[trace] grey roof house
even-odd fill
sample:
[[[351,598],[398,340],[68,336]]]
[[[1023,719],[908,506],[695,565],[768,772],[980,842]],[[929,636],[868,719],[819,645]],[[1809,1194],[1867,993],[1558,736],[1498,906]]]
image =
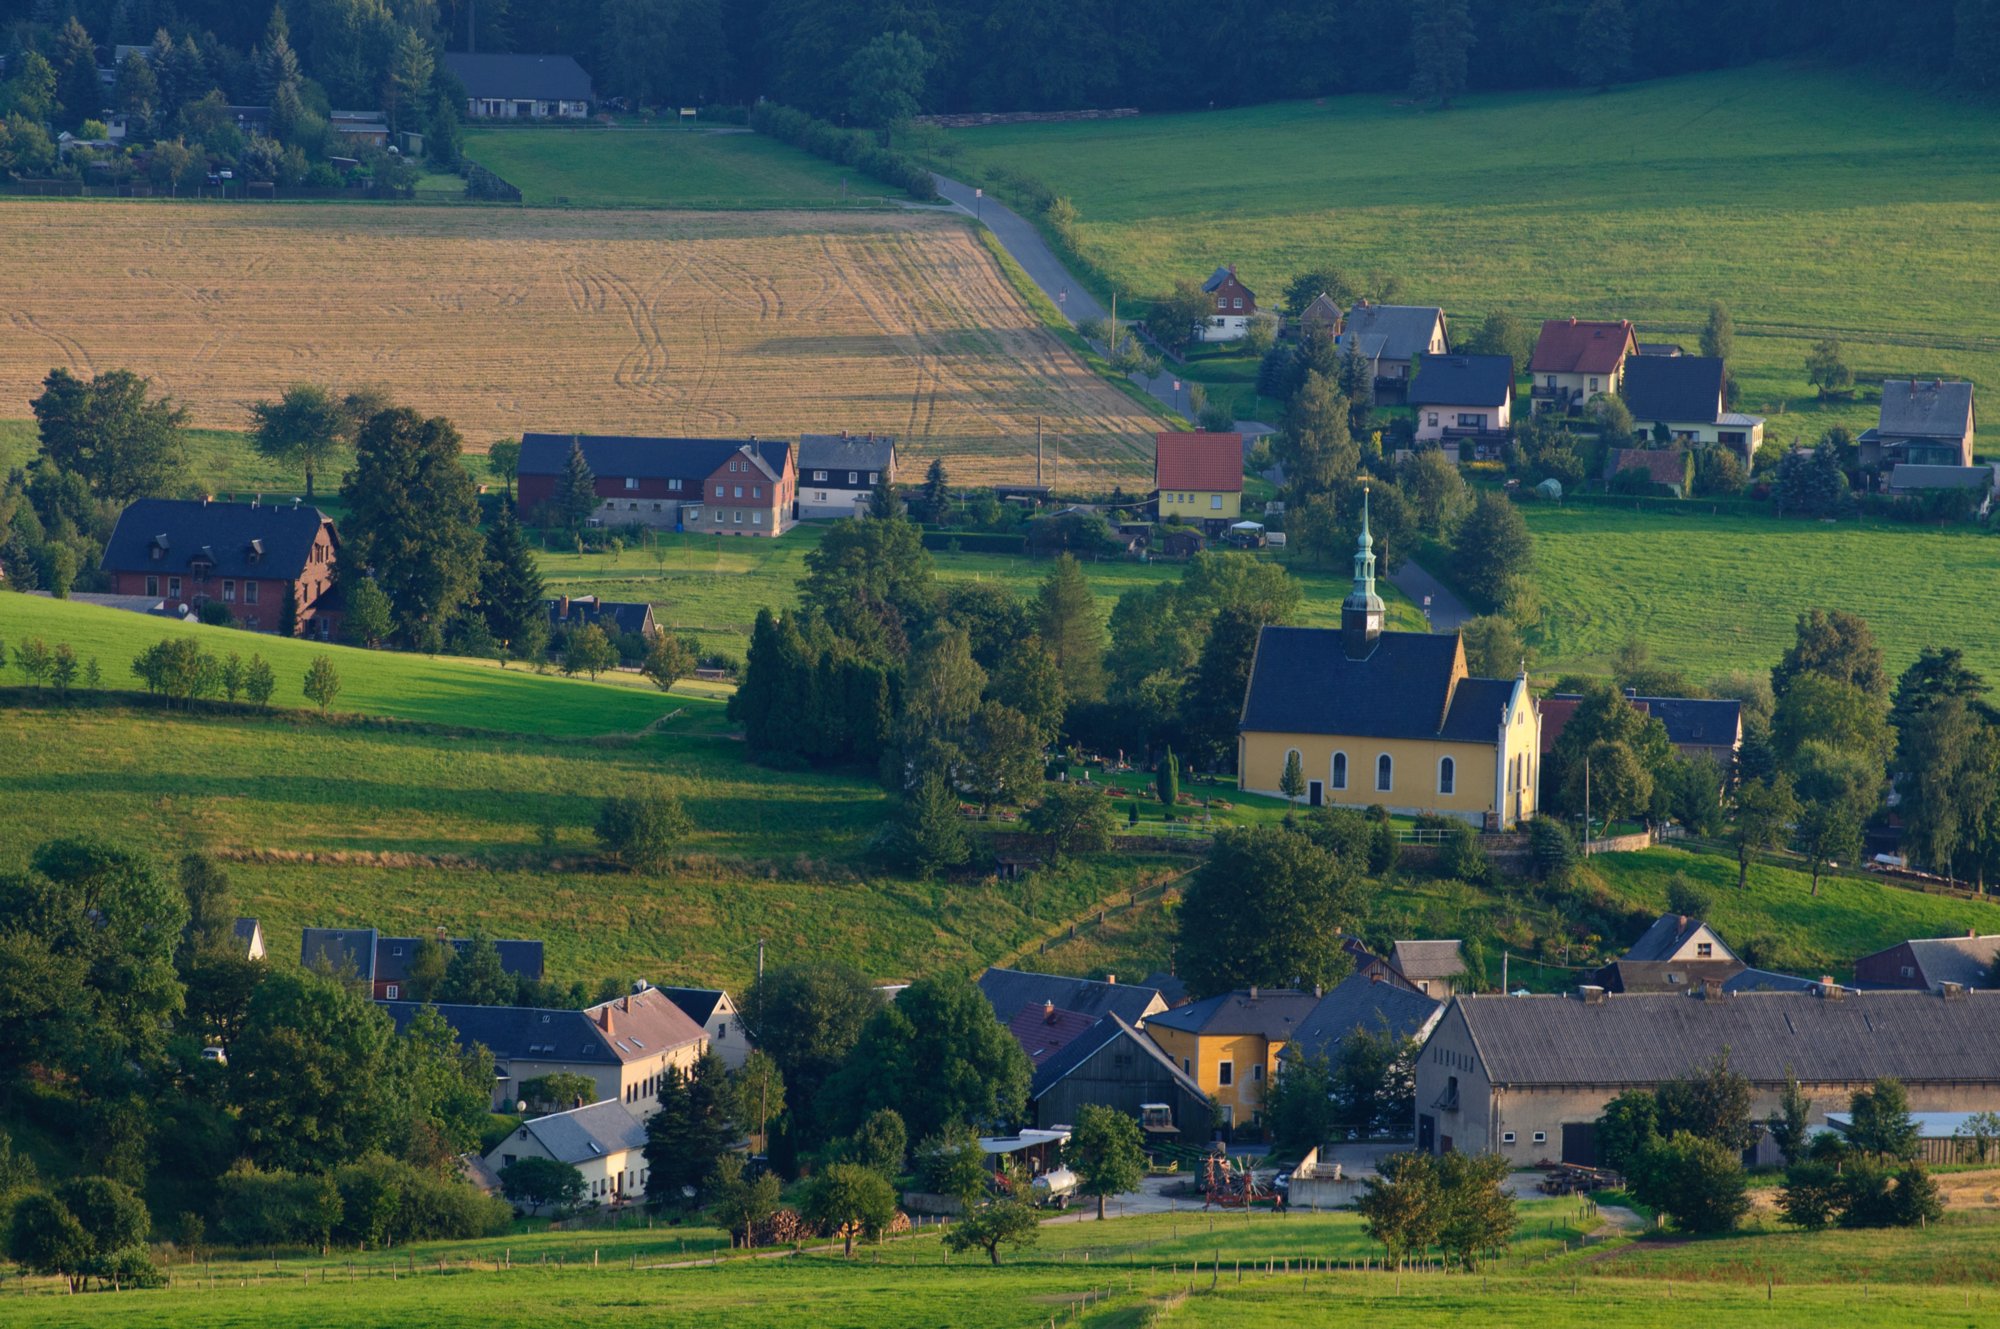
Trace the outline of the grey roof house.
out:
[[[1096,1017],[1114,1013],[1137,1028],[1168,1007],[1158,990],[1149,987],[1117,983],[1114,977],[1105,982],[992,967],[979,976],[978,984],[1002,1024],[1010,1024],[1025,1006],[1051,1004],[1059,1009]]]
[[[564,595],[546,600],[551,628],[570,631],[594,624],[611,636],[630,635],[653,637],[660,632],[650,602],[618,602],[603,600],[596,596],[573,596]]]
[[[589,76],[573,57],[567,55],[446,52],[442,57],[446,70],[462,84],[467,94],[466,113],[472,119],[587,119],[596,96]]]
[[[1442,308],[1375,304],[1363,299],[1349,309],[1337,343],[1343,352],[1353,345],[1372,368],[1377,395],[1400,394],[1409,379],[1412,360],[1422,354],[1445,354],[1450,348],[1446,318]]]
[[[1923,465],[1966,467],[1972,466],[1976,423],[1974,384],[1933,378],[1929,380],[1884,380],[1877,426],[1862,433],[1858,440],[1861,464],[1882,467],[1903,463]]]
[[[801,434],[799,442],[799,473],[798,514],[801,520],[842,518],[865,515],[873,489],[880,483],[896,482],[896,441],[892,435],[842,434]]]
[[[643,1197],[648,1171],[643,1154],[647,1139],[646,1127],[615,1100],[607,1100],[524,1121],[480,1160],[482,1169],[498,1179],[513,1162],[534,1158],[546,1158],[575,1167],[584,1177],[586,1200],[600,1206]]]
[[[1947,982],[1969,987],[1987,987],[2000,955],[2000,935],[1982,935],[1970,932],[1963,936],[1913,939],[1860,958],[1855,965],[1856,982],[1867,988],[1932,990]]]
[[[1327,991],[1300,1022],[1292,1039],[1278,1054],[1281,1062],[1313,1056],[1336,1057],[1340,1043],[1357,1032],[1372,1034],[1385,1032],[1397,1040],[1423,1039],[1446,1008],[1443,1002],[1385,979],[1356,973]]]
[[[1691,445],[1723,444],[1732,448],[1747,468],[1763,438],[1764,419],[1727,410],[1726,396],[1727,377],[1724,361],[1716,357],[1641,354],[1625,360],[1622,394],[1639,433],[1653,433],[1663,425],[1674,440]]]
[[[1456,992],[1456,980],[1467,972],[1461,940],[1437,940],[1394,941],[1389,959],[1392,965],[1421,992],[1440,1001],[1449,999]]]
[[[1029,1092],[1033,1121],[1041,1128],[1075,1123],[1081,1106],[1108,1107],[1137,1118],[1148,1135],[1179,1135],[1196,1140],[1206,1139],[1210,1118],[1210,1101],[1194,1078],[1180,1068],[1153,1039],[1116,1014],[1106,1014],[1068,1041],[1035,1069]]]
[[[677,1005],[687,1017],[707,1033],[710,1048],[732,1069],[740,1068],[754,1046],[729,993],[723,990],[682,987],[663,987],[658,989]]]

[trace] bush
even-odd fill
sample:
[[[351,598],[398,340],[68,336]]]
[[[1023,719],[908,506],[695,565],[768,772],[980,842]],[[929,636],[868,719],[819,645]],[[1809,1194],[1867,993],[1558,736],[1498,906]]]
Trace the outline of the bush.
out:
[[[1493,875],[1492,864],[1476,830],[1464,822],[1456,822],[1446,835],[1441,847],[1440,868],[1443,875],[1472,885],[1484,885]]]
[[[1675,872],[1669,880],[1667,887],[1667,905],[1670,913],[1683,915],[1692,919],[1705,920],[1714,908],[1716,901],[1713,891],[1680,872]]]
[[[202,603],[198,612],[199,621],[204,625],[215,626],[231,626],[234,621],[234,615],[227,605],[219,601],[207,600]]]
[[[935,185],[928,170],[911,157],[879,146],[866,133],[841,128],[798,110],[769,102],[760,102],[749,112],[748,126],[756,132],[793,145],[822,158],[853,167],[871,178],[906,192],[913,199],[927,202],[936,199]]]
[[[605,852],[630,871],[657,871],[665,865],[693,825],[675,796],[661,788],[625,796],[615,796],[604,801],[595,832]]]
[[[1550,817],[1538,816],[1529,823],[1529,839],[1530,851],[1536,875],[1545,881],[1564,879],[1574,867],[1578,859],[1578,850],[1573,836],[1561,822]]]

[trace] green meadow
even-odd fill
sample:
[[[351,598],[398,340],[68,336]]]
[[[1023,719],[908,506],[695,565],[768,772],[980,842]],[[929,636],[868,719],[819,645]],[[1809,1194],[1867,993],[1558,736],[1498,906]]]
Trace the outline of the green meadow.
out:
[[[692,131],[675,129],[539,128],[469,128],[464,135],[467,156],[521,189],[524,203],[536,205],[660,207],[706,209],[826,208],[843,202],[843,179],[857,198],[878,206],[885,188],[852,171],[771,139],[742,130]]]
[[[2000,114],[1968,102],[1931,97],[1902,82],[1869,83],[1854,71],[1767,64],[1616,88],[1467,96],[1448,112],[1423,111],[1381,94],[1109,121],[964,129],[936,137],[945,171],[991,185],[993,167],[1038,180],[1076,205],[1081,253],[1122,294],[1146,299],[1231,261],[1264,302],[1274,304],[1290,276],[1318,263],[1399,277],[1404,301],[1442,304],[1462,334],[1495,309],[1523,317],[1631,317],[1645,339],[1694,343],[1710,299],[1726,300],[1737,322],[1735,372],[1744,385],[1743,408],[1772,416],[1771,438],[1813,438],[1827,423],[1872,424],[1872,403],[1821,409],[1804,381],[1802,364],[1813,341],[1835,335],[1860,378],[1941,373],[2000,383]]]

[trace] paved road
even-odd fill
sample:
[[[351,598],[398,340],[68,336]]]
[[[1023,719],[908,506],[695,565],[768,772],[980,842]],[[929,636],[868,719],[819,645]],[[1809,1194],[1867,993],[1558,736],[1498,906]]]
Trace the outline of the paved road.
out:
[[[1427,595],[1431,598],[1430,614],[1432,632],[1446,633],[1458,630],[1474,614],[1459,598],[1434,576],[1415,562],[1406,560],[1399,572],[1386,576],[1388,581],[1421,608]]]

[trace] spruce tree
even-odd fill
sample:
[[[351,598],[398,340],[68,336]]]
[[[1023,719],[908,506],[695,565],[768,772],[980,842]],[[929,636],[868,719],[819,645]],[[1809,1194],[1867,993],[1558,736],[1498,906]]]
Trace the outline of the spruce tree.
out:
[[[1171,810],[1177,803],[1179,788],[1179,762],[1170,745],[1156,767],[1156,791],[1160,802]]]
[[[554,500],[555,520],[562,528],[571,532],[580,532],[597,508],[599,502],[595,489],[596,479],[584,456],[579,442],[573,441],[563,472],[558,481]]]
[[[1064,697],[1076,701],[1100,701],[1105,695],[1106,628],[1075,556],[1065,553],[1058,557],[1040,589],[1036,609],[1038,633],[1060,669]]]
[[[923,487],[923,501],[925,519],[933,524],[942,524],[948,514],[949,492],[946,472],[941,458],[935,458],[929,465]]]
[[[668,1067],[658,1095],[659,1109],[647,1122],[645,1156],[649,1170],[647,1196],[656,1203],[684,1200],[684,1188],[701,1186],[714,1170],[717,1161],[741,1133],[736,1088],[719,1056],[707,1049],[691,1068]],[[617,1012],[613,1006],[614,1036]]]
[[[942,774],[933,772],[922,779],[906,799],[904,810],[903,840],[907,865],[922,876],[934,876],[945,870],[963,865],[971,857],[961,819],[958,800]]]
[[[486,539],[486,554],[481,574],[480,601],[487,624],[494,636],[518,656],[531,633],[532,625],[541,624],[545,641],[548,609],[536,561],[510,505],[502,504]]]

